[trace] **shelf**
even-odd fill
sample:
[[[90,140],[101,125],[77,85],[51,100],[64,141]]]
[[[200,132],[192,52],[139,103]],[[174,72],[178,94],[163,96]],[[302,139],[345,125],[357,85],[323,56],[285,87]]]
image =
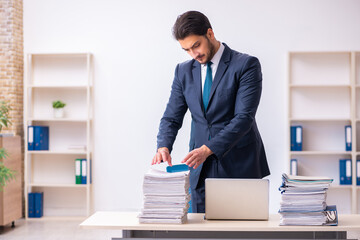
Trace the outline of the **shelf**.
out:
[[[36,121],[41,122],[39,121],[44,122],[44,121],[49,122],[81,122],[85,123],[89,120],[88,119],[76,118],[57,118],[59,119],[53,118],[29,118],[28,121]],[[90,121],[93,119],[89,119]]]
[[[91,88],[91,86],[89,85],[57,85],[31,85],[27,86],[30,90],[32,88],[35,89],[52,89],[56,88],[57,90],[58,88],[65,89],[69,89],[67,88],[74,89],[82,89],[86,90],[87,88]]]
[[[350,155],[353,153],[350,151],[341,151],[337,152],[331,151],[292,151],[291,150],[290,155]]]
[[[327,202],[338,206],[338,213],[342,214],[349,213],[356,214],[360,213],[360,191],[353,195],[360,187],[355,185],[340,185],[340,159],[351,159],[352,165],[351,173],[356,174],[354,163],[360,158],[360,70],[360,53],[348,51],[346,52],[290,52],[288,56],[288,120],[289,126],[287,130],[290,143],[295,140],[290,126],[298,125],[302,126],[302,134],[300,139],[303,151],[291,151],[288,147],[289,157],[287,164],[287,170],[296,168],[299,175],[310,176],[330,176],[335,180],[330,186]],[[349,124],[352,128],[352,151],[346,151],[345,147],[347,139],[346,128]],[[291,159],[296,159],[296,165],[292,164]]]
[[[81,121],[87,119],[91,116],[91,112],[89,109],[91,103],[87,97],[91,95],[91,91],[87,91],[85,87],[73,88],[75,87],[54,88],[35,88],[28,92],[29,98],[31,95],[31,101],[28,101],[27,110],[26,115],[26,119],[29,118],[29,120],[47,120],[54,121],[54,111],[52,103],[56,100],[60,100],[66,103],[64,110],[64,118],[61,118],[62,120],[69,119],[68,121]]]
[[[304,85],[330,86],[339,85],[343,86],[348,85],[350,86],[350,52],[328,52],[324,53],[314,52],[309,52],[305,54],[301,53],[297,53],[293,52],[295,53],[290,53],[289,65],[290,69],[289,80],[290,85],[299,85],[303,86]]]
[[[44,216],[40,218],[27,218],[27,221],[63,221],[76,220],[83,221],[88,217],[84,216]]]
[[[26,191],[30,190],[44,192],[43,206],[44,210],[44,216],[41,220],[62,219],[71,219],[78,216],[84,217],[91,214],[91,184],[75,184],[76,169],[75,160],[79,158],[88,159],[86,169],[79,175],[90,176],[93,142],[92,133],[93,107],[93,66],[91,53],[39,53],[27,54],[25,61],[27,71],[24,82],[24,142],[25,148],[24,171],[24,183]],[[49,127],[48,146],[47,151],[28,151],[28,138],[32,136],[33,141],[40,139],[37,131],[31,131],[32,135],[28,136],[28,130],[29,125],[40,125]],[[63,118],[54,118],[54,111],[52,104],[55,100],[60,100],[66,103]],[[25,196],[25,216],[27,220],[28,200]],[[75,146],[81,146],[78,148],[71,148]],[[39,220],[33,218],[29,220]]]
[[[85,151],[72,151],[68,150],[70,151],[27,151],[28,154],[53,154],[60,155],[58,154],[71,155],[85,155],[88,153]]]
[[[349,51],[289,51],[289,54],[292,55],[315,55],[313,54],[317,55],[332,54],[330,55],[339,54],[337,55],[342,54],[349,54]]]
[[[335,184],[331,184],[329,189],[351,189],[352,187],[352,185],[345,185]]]
[[[296,121],[312,121],[316,122],[314,121],[325,122],[348,122],[352,120],[348,118],[289,118],[289,121],[293,122]]]
[[[289,88],[289,100],[290,106],[289,117],[299,119],[299,118],[306,119],[314,118],[317,119],[351,119],[351,110],[350,105],[351,97],[351,88],[338,88],[333,87],[329,88]]]
[[[349,84],[333,85],[329,85],[321,84],[323,85],[319,84],[321,85],[309,84],[304,85],[296,84],[292,84],[288,87],[293,88],[349,88],[352,86]]]
[[[51,187],[68,188],[84,188],[88,186],[87,184],[59,184],[43,183],[30,183],[32,184],[28,184],[28,186],[33,187]]]
[[[74,57],[78,56],[80,57],[84,57],[92,53],[86,52],[79,52],[77,53],[31,53],[28,55],[39,56],[47,56],[60,57],[64,56],[65,57]]]

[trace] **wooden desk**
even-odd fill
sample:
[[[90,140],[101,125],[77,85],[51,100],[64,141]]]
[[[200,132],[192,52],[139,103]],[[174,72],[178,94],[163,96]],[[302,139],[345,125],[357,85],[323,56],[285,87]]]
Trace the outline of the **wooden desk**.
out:
[[[204,220],[204,214],[188,214],[188,221],[184,224],[139,224],[137,217],[138,213],[134,212],[97,212],[80,224],[80,228],[91,229],[112,229],[123,230],[123,238],[203,238],[222,239],[235,238],[242,239],[247,238],[270,239],[288,238],[297,239],[315,239],[319,238],[334,239],[346,239],[347,231],[360,231],[360,215],[339,215],[339,226],[279,226],[279,215],[270,215],[269,221],[230,221]]]

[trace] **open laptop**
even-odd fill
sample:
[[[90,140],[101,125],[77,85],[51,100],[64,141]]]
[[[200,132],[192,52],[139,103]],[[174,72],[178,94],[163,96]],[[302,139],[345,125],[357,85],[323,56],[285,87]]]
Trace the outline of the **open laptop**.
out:
[[[209,178],[205,180],[205,219],[230,220],[267,220],[269,216],[269,180],[265,179],[236,179],[214,178]]]

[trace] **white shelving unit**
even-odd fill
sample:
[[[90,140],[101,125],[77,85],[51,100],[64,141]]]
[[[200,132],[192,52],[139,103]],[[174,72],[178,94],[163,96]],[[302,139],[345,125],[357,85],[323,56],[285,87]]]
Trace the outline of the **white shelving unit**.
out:
[[[44,219],[56,217],[80,217],[89,216],[92,210],[91,199],[90,165],[93,160],[92,127],[92,102],[93,80],[92,55],[88,53],[66,53],[42,54],[27,54],[25,64],[24,105],[25,160],[24,168],[25,192],[25,214],[28,219],[28,193],[38,191],[44,192]],[[49,151],[27,151],[27,128],[31,125],[49,126]],[[75,158],[86,158],[88,163],[86,184],[75,184]],[[64,118],[54,118],[52,104],[56,100],[60,100],[66,103]],[[84,149],[74,150],[68,148],[72,145],[86,146]]]
[[[298,160],[298,174],[310,176],[315,175],[334,177],[334,181],[328,192],[327,204],[336,204],[339,213],[360,213],[360,186],[356,186],[356,160],[360,158],[360,52],[290,52],[288,57],[289,69],[289,81],[288,85],[289,101],[288,131],[289,147],[289,160],[287,164],[287,171],[290,172],[290,159],[294,158]],[[339,159],[352,159],[352,185],[339,185]],[[301,125],[303,129],[303,151],[290,151],[290,125]],[[352,125],[352,151],[345,151],[345,125]]]

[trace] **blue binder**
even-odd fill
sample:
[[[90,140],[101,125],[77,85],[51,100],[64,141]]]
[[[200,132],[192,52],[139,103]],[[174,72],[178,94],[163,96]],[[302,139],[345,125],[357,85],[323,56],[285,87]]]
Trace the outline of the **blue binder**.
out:
[[[302,126],[291,126],[291,151],[302,151],[303,135],[303,130]]]
[[[87,182],[87,160],[85,159],[81,159],[81,184],[86,184]]]
[[[356,179],[357,185],[360,185],[360,160],[358,160],[356,161],[357,169],[357,175]]]
[[[340,185],[351,185],[352,183],[352,168],[351,159],[340,159],[339,162],[339,171],[340,181]]]
[[[34,197],[35,201],[33,202],[35,202],[34,207],[35,205],[34,209],[35,207],[35,213],[34,217],[39,218],[41,218],[43,215],[43,192],[38,192],[34,193],[35,196]]]
[[[49,150],[49,127],[47,126],[33,126],[34,130],[34,144],[35,142],[34,150]]]
[[[290,175],[298,175],[298,163],[297,159],[291,159],[290,162]]]
[[[295,151],[295,144],[296,134],[296,130],[295,126],[291,126],[290,129],[290,149],[291,151]]]
[[[177,172],[188,171],[189,169],[189,167],[185,164],[177,164],[179,165],[167,166],[166,171],[172,173]],[[189,204],[189,206],[188,213],[192,213],[192,203],[190,199]],[[189,193],[191,196],[191,190],[189,187]]]
[[[28,217],[31,218],[35,217],[35,206],[34,193],[30,193],[32,192],[28,193]]]
[[[302,151],[303,135],[303,130],[302,126],[296,126],[296,132],[295,147],[296,151]]]
[[[28,126],[28,151],[30,151],[34,150],[34,127],[32,126]]]
[[[346,151],[352,151],[352,129],[351,125],[347,125],[346,127],[345,125],[345,147]]]

